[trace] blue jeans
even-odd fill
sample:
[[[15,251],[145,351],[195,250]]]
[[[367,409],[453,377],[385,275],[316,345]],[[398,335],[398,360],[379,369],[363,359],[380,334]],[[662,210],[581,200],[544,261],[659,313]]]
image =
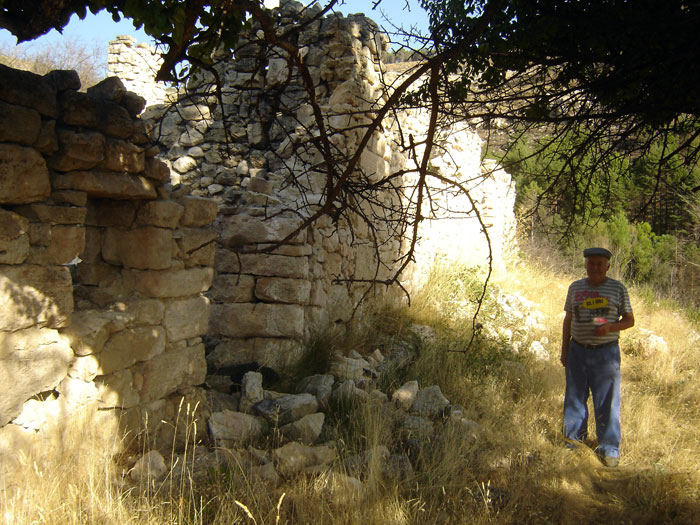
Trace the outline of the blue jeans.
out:
[[[564,435],[568,440],[583,441],[587,435],[588,413],[587,402],[590,390],[592,394],[598,442],[598,450],[603,456],[619,457],[619,448],[621,436],[620,421],[620,352],[618,343],[614,342],[596,349],[587,349],[572,340],[568,348],[566,368],[566,385],[564,405]]]

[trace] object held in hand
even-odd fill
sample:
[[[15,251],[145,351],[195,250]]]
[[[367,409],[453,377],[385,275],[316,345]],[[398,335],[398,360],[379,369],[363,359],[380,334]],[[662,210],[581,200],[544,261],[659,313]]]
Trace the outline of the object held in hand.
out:
[[[605,318],[601,317],[595,317],[593,321],[596,326],[603,326],[601,325],[607,324],[607,320]]]

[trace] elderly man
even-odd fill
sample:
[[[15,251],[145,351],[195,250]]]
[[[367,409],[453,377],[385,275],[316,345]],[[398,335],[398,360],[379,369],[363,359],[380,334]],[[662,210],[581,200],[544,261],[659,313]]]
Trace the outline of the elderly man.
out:
[[[622,283],[606,276],[610,264],[611,252],[603,248],[589,248],[583,251],[587,277],[573,282],[569,287],[565,304],[565,317],[563,322],[561,360],[566,372],[566,385],[564,405],[564,437],[571,442],[585,440],[587,433],[588,413],[587,402],[590,390],[592,395],[598,442],[598,452],[606,466],[615,467],[619,463],[620,425],[620,352],[618,342],[619,332],[634,325],[634,318],[627,290]]]

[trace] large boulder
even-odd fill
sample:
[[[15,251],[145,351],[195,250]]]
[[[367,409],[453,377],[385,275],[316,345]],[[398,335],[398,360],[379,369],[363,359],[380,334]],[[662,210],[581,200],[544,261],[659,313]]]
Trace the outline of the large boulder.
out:
[[[152,271],[124,270],[123,273],[125,285],[147,296],[160,298],[188,296],[198,294],[209,289],[213,278],[213,270],[209,268],[189,268],[191,269]]]
[[[19,264],[25,261],[29,255],[30,245],[28,233],[30,229],[29,220],[20,215],[6,210],[0,209],[0,264]]]
[[[53,155],[49,158],[49,166],[54,169],[64,172],[76,170],[84,170],[92,168],[96,166],[104,159],[105,141],[105,137],[100,133],[93,131],[79,131],[67,129],[58,129],[57,134],[59,148],[58,152]]]
[[[227,246],[234,247],[253,243],[281,241],[294,232],[301,225],[302,220],[295,216],[284,217],[280,216],[266,219],[243,214],[229,216],[221,219],[220,227],[222,243]],[[303,243],[306,237],[301,232],[286,242],[291,243]]]
[[[54,188],[61,190],[76,190],[85,192],[91,197],[112,199],[157,199],[157,191],[151,180],[139,175],[117,172],[90,170],[92,171],[74,171],[55,175],[53,179]]]
[[[272,451],[273,460],[277,467],[278,472],[285,477],[290,477],[310,467],[327,464],[336,459],[336,451],[330,447],[325,445],[321,445],[313,447],[296,442],[292,442]]]
[[[0,100],[10,103],[34,109],[45,116],[55,119],[59,116],[56,86],[47,79],[31,72],[19,70],[0,64]]]
[[[174,392],[187,387],[203,384],[206,377],[206,365],[204,345],[200,344],[193,346],[181,348],[169,349],[153,358],[134,367],[133,370],[139,375],[142,380],[139,390],[141,402],[149,402],[164,398]]]
[[[439,385],[434,385],[422,389],[417,392],[411,410],[419,415],[434,418],[442,415],[444,410],[449,406],[449,402],[442,393]]]
[[[206,334],[210,315],[210,307],[209,300],[205,297],[197,296],[181,299],[176,299],[170,300],[166,303],[164,315],[164,325],[169,341],[179,341],[196,337]]]
[[[171,267],[174,244],[171,230],[163,228],[145,227],[128,231],[112,228],[107,230],[103,244],[102,251],[103,259],[110,264],[122,265],[131,268],[149,270],[163,270]]]
[[[329,374],[316,374],[302,379],[296,387],[296,393],[309,393],[315,396],[320,406],[325,406],[330,398],[335,380],[334,376]]]
[[[14,142],[32,146],[37,140],[42,128],[40,115],[36,110],[30,109],[15,105],[5,103],[0,101],[0,121],[13,124],[0,126],[0,142]]]
[[[282,337],[301,338],[304,334],[304,311],[303,306],[297,305],[270,304],[260,303],[233,303],[231,304],[216,304],[212,306],[211,331],[218,334],[239,338],[260,337]]]
[[[262,373],[251,371],[245,373],[241,382],[241,395],[239,407],[239,410],[246,413],[253,413],[254,411],[253,406],[264,399],[263,380]]]
[[[106,342],[102,351],[98,356],[99,367],[98,374],[105,375],[130,366],[138,362],[147,361],[160,354],[164,351],[166,342],[165,331],[160,325],[151,327],[139,327],[123,330],[116,333]]]
[[[285,438],[291,441],[297,441],[306,444],[313,444],[319,437],[323,428],[325,416],[321,411],[316,413],[307,415],[298,420],[281,427],[280,431]]]
[[[392,397],[392,401],[398,406],[404,410],[409,411],[414,402],[417,394],[419,390],[419,386],[417,380],[413,380],[406,383],[393,392]]]

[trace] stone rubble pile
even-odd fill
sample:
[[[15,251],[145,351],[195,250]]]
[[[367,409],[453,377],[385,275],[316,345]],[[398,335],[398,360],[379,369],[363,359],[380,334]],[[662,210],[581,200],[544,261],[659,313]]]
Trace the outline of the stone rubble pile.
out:
[[[369,464],[377,465],[382,475],[394,480],[410,479],[425,447],[430,447],[445,431],[457,432],[466,442],[475,443],[482,433],[481,425],[466,418],[462,407],[449,403],[437,385],[420,388],[418,381],[409,381],[389,394],[376,389],[383,370],[408,364],[404,356],[406,347],[395,349],[401,357],[384,357],[378,349],[365,358],[354,352],[351,356],[335,356],[330,369],[333,373],[308,376],[298,383],[293,394],[264,390],[262,374],[248,371],[243,377],[240,393],[209,392],[216,400],[212,405],[228,406],[222,410],[212,409],[208,427],[214,448],[197,447],[193,466],[185,474],[195,481],[205,481],[213,469],[219,471],[222,467],[241,472],[250,480],[261,480],[275,485],[300,474],[314,475],[332,491],[334,485],[341,484],[335,490],[347,496],[348,491],[361,495]],[[384,445],[340,457],[337,443],[330,441],[318,442],[321,437],[329,438],[329,433],[324,434],[327,414],[349,405],[359,407],[366,406],[367,410],[393,427],[396,438],[391,449]],[[140,480],[147,476],[156,481],[169,473],[159,452],[152,450],[136,459],[130,475],[133,480]],[[183,470],[176,465],[185,458],[175,455],[173,475],[183,475]],[[254,448],[255,443],[278,443],[269,449]]]
[[[505,342],[513,352],[518,353],[525,351],[540,360],[547,360],[551,357],[548,349],[549,339],[544,335],[545,323],[544,314],[535,309],[534,303],[517,293],[504,293],[500,288],[496,288],[494,297],[495,307],[490,317],[493,322],[485,322],[485,333],[493,339]]]
[[[668,354],[669,350],[669,346],[663,337],[657,335],[650,330],[643,328],[636,328],[632,336],[627,338],[627,344],[622,345],[623,351],[646,358],[657,357]],[[700,339],[697,334],[693,334],[696,341]]]
[[[518,293],[506,293],[497,286],[493,286],[484,299],[488,315],[480,315],[479,324],[482,336],[500,345],[515,353],[527,352],[539,360],[546,360],[550,359],[549,344],[549,338],[544,334],[546,327],[544,314],[536,309],[535,304]],[[453,320],[469,319],[473,316],[475,308],[475,302],[460,298],[449,302],[447,307]]]

